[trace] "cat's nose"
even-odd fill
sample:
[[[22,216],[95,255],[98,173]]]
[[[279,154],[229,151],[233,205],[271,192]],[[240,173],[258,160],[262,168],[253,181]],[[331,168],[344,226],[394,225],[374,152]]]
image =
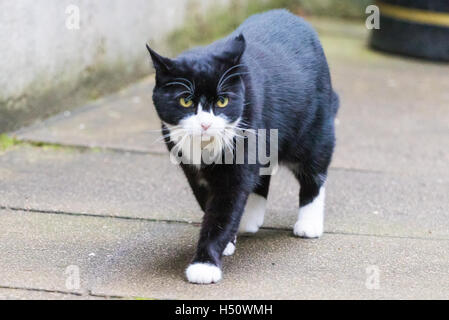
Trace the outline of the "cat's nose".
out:
[[[206,131],[211,127],[211,123],[201,123],[201,126],[204,131]]]

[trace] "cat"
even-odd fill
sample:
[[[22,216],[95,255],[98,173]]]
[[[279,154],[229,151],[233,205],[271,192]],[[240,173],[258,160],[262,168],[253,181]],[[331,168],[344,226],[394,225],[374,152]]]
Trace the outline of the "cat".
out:
[[[263,223],[271,175],[260,174],[261,167],[266,167],[260,161],[228,164],[221,162],[226,150],[235,151],[240,130],[277,129],[277,150],[279,163],[288,167],[300,183],[298,219],[293,228],[294,235],[305,238],[317,238],[323,235],[325,183],[335,144],[334,120],[339,106],[339,98],[332,88],[329,69],[322,47],[316,33],[308,23],[286,10],[274,10],[252,16],[230,35],[207,46],[186,51],[174,59],[161,56],[147,45],[156,73],[156,81],[153,93],[153,102],[161,121],[162,133],[169,151],[183,160],[180,165],[204,214],[197,249],[192,261],[184,273],[190,283],[206,284],[215,283],[222,279],[222,257],[235,253],[237,233],[256,233]],[[198,163],[189,162],[195,143],[200,151],[209,148],[218,163],[207,164],[202,160]],[[267,144],[274,142],[269,138],[256,133],[257,139],[265,139]],[[247,150],[243,159],[249,160]],[[208,143],[202,143],[205,137]]]

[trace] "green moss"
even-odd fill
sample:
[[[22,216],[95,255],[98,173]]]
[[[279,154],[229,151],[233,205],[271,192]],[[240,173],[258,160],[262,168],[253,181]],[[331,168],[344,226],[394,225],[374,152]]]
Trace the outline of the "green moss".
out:
[[[138,297],[133,297],[134,300],[141,300],[146,301],[157,300],[152,298]]]
[[[0,134],[0,151],[4,151],[20,143],[19,141],[5,134]]]
[[[25,146],[37,148],[41,148],[43,150],[49,150],[69,152],[100,152],[104,150],[100,148],[95,148],[75,146],[69,146],[53,143],[42,142],[30,141],[26,141],[17,139],[6,134],[0,134],[0,152],[2,152],[12,148],[16,146]]]
[[[82,71],[76,70],[69,72],[63,77],[57,80],[48,78],[48,74],[36,74],[34,78],[38,79],[23,90],[26,94],[16,98],[5,97],[0,94],[0,133],[10,132],[33,122],[37,119],[44,119],[59,112],[69,110],[85,104],[90,100],[94,100],[106,94],[114,92],[137,80],[142,78],[148,74],[148,69],[146,53],[142,50],[142,58],[134,62],[118,61],[114,64],[108,64],[100,62],[87,67]],[[45,81],[39,79],[48,79]]]
[[[44,150],[56,150],[69,151],[71,152],[77,150],[79,149],[76,147],[66,146],[58,144],[42,142],[28,141],[23,141],[22,144],[34,147],[43,149]]]

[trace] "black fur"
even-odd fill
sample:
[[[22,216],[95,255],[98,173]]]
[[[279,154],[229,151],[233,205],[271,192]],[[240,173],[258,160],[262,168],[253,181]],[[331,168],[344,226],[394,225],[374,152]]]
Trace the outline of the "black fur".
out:
[[[301,184],[300,205],[304,206],[313,201],[325,181],[335,143],[334,130],[334,119],[339,105],[338,98],[332,88],[328,66],[317,35],[304,20],[284,10],[276,10],[250,17],[231,35],[208,46],[191,50],[172,60],[162,57],[150,50],[157,73],[153,99],[158,113],[163,123],[175,125],[188,114],[196,112],[194,108],[180,108],[175,97],[187,89],[182,86],[164,86],[180,77],[195,83],[195,91],[190,94],[195,103],[201,102],[205,109],[213,108],[216,113],[224,112],[229,119],[236,121],[240,116],[248,129],[279,129],[279,160],[281,164],[287,164]],[[188,165],[181,164],[182,168],[204,213],[204,217],[196,254],[192,262],[203,262],[221,266],[222,253],[227,244],[234,239],[249,194],[254,192],[267,198],[270,176],[259,176],[259,165],[202,165],[200,170]],[[222,110],[215,107],[215,101],[222,93],[217,91],[218,81],[227,69],[238,65],[235,69],[240,75],[229,79],[227,91],[232,97],[230,105]],[[208,187],[199,185],[199,178],[207,181]],[[164,135],[168,133],[167,127],[163,124]],[[167,139],[168,149],[174,145]]]

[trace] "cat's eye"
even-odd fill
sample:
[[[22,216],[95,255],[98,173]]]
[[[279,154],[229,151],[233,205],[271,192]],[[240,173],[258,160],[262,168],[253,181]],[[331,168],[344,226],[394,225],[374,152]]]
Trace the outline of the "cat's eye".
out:
[[[229,98],[227,97],[220,97],[217,102],[218,103],[216,103],[218,107],[222,108],[226,107],[229,103]]]
[[[193,100],[186,98],[180,98],[179,102],[182,107],[187,108],[191,107],[193,104]]]

